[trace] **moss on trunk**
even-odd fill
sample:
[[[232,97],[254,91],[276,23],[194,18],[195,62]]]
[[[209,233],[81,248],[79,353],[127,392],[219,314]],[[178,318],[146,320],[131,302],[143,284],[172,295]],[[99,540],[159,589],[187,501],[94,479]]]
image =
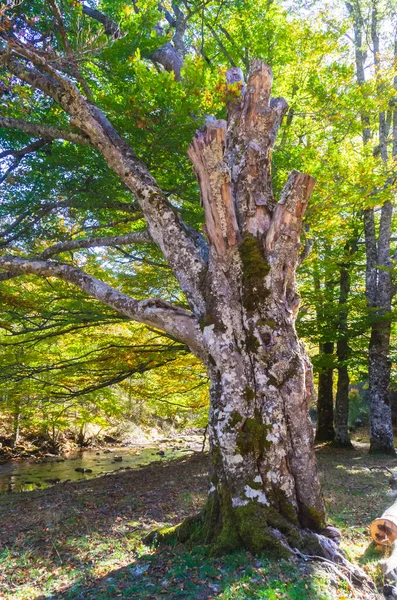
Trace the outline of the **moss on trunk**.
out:
[[[290,512],[292,519],[288,518],[274,507],[269,505],[263,505],[256,500],[250,501],[245,505],[233,507],[229,492],[220,486],[217,491],[210,494],[204,508],[199,514],[187,518],[181,523],[174,527],[162,529],[151,534],[144,539],[146,544],[155,542],[168,544],[185,543],[193,545],[206,545],[209,553],[213,555],[227,554],[243,548],[255,554],[265,553],[282,558],[290,558],[295,547],[304,553],[321,555],[323,551],[318,539],[310,530],[299,528],[296,513]]]

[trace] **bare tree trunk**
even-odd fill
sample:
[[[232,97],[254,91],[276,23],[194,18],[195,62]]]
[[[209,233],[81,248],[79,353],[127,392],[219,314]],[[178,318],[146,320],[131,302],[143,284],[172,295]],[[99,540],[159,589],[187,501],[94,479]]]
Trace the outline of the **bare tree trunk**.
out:
[[[317,442],[325,442],[334,440],[335,435],[334,424],[334,409],[333,386],[333,367],[326,366],[320,369],[318,377],[317,412],[317,422],[315,440]],[[332,356],[334,351],[334,342],[325,342],[320,345],[320,353],[324,355],[326,361],[328,356]]]
[[[12,444],[14,448],[19,444],[20,436],[21,409],[21,404],[20,400],[16,400],[14,403],[13,420],[13,444]]]
[[[335,439],[333,443],[336,447],[353,448],[351,442],[348,429],[349,403],[349,382],[348,361],[350,354],[350,350],[348,342],[348,310],[347,303],[350,291],[350,271],[351,265],[346,261],[341,265],[340,274],[339,313],[337,348],[338,372],[338,376],[335,411]],[[348,241],[345,247],[345,252],[346,258],[354,253],[357,247],[357,240],[355,239],[352,243]]]
[[[370,428],[370,451],[375,453],[379,452],[395,455],[393,432],[391,418],[391,411],[389,393],[391,362],[389,358],[390,344],[390,336],[391,324],[388,319],[386,322],[379,319],[372,327],[369,350]]]
[[[370,403],[370,451],[391,454],[395,454],[389,392],[391,368],[390,354],[391,306],[393,295],[391,248],[391,229],[393,214],[393,206],[390,201],[386,201],[381,208],[381,212],[377,245],[377,265],[373,266],[376,273],[375,303],[373,303],[372,287],[368,295],[369,306],[375,310],[375,317],[372,327],[369,348],[369,381]],[[371,34],[376,77],[380,68],[380,48],[378,28],[378,0],[373,0],[372,10]],[[384,111],[379,114],[379,142],[381,158],[385,164],[388,160],[387,140],[389,127]]]
[[[378,237],[376,231],[374,208],[363,210],[366,256],[366,297],[372,320],[368,365],[370,404],[370,451],[395,455],[389,396],[390,372],[390,318],[391,304],[394,292],[391,274],[391,255],[390,236],[393,211],[392,203],[387,201],[382,205]],[[365,84],[365,53],[363,49],[364,25],[360,5],[354,6],[347,2],[346,5],[353,20],[355,46],[357,82],[361,85]],[[380,47],[378,13],[378,0],[372,0],[370,29],[375,75],[377,78],[380,70]],[[379,114],[379,147],[381,158],[385,164],[388,159],[387,140],[392,118],[386,118],[385,111]],[[371,135],[368,116],[363,112],[362,116],[364,145],[369,143]]]

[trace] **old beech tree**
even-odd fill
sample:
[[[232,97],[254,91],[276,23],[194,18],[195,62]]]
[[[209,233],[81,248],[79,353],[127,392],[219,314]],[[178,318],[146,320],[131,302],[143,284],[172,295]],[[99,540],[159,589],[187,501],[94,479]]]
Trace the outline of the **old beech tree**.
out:
[[[257,551],[273,548],[285,553],[294,548],[310,548],[312,554],[335,555],[335,542],[319,534],[326,526],[326,516],[317,473],[308,407],[313,397],[312,369],[303,345],[298,340],[294,325],[299,303],[294,274],[299,258],[302,217],[316,181],[310,175],[292,171],[278,199],[272,192],[271,152],[288,104],[281,98],[271,98],[272,76],[270,67],[258,59],[252,62],[246,84],[239,69],[233,68],[227,73],[228,85],[241,91],[229,101],[227,121],[208,119],[205,127],[197,131],[188,152],[199,183],[205,214],[203,233],[188,228],[138,156],[89,97],[69,53],[64,29],[65,61],[6,29],[2,34],[0,53],[2,67],[7,73],[55,102],[69,116],[70,128],[61,128],[10,118],[1,118],[0,127],[18,129],[37,139],[60,139],[93,147],[122,181],[143,212],[148,231],[114,236],[57,242],[38,256],[9,252],[0,258],[1,279],[13,278],[24,274],[60,278],[130,318],[163,331],[185,344],[204,363],[211,381],[209,422],[211,467],[208,502],[199,517],[188,519],[179,530],[180,540],[193,535],[226,551],[241,546]],[[52,257],[66,251],[87,247],[131,244],[135,242],[156,244],[166,258],[189,304],[189,311],[154,297],[139,302],[68,262],[59,262]],[[51,3],[62,26],[55,1]],[[161,48],[155,60],[161,63]]]

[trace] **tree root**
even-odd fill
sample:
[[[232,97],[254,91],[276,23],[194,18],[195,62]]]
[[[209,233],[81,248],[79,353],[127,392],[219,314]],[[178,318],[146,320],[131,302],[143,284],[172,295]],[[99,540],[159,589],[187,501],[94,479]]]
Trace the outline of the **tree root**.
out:
[[[363,585],[367,587],[371,590],[375,590],[375,585],[372,580],[361,567],[355,565],[348,560],[338,546],[338,543],[324,535],[318,534],[314,534],[318,539],[323,551],[321,555],[306,555],[296,549],[293,551],[305,561],[312,560],[316,560],[331,566],[336,573],[343,579],[347,579],[350,584],[354,583],[359,585]]]

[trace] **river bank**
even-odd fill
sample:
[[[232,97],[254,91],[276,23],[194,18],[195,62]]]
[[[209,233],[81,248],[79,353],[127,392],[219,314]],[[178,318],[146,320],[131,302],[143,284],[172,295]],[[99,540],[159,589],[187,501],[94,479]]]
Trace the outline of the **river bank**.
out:
[[[47,453],[40,455],[33,455],[9,457],[0,464],[0,492],[25,492],[58,484],[62,484],[105,476],[117,471],[125,471],[143,467],[157,461],[167,462],[198,451],[202,448],[202,437],[197,435],[185,436],[180,435],[169,438],[164,438],[144,444],[132,444],[120,446],[116,444],[111,444],[75,451],[70,451],[62,455]]]

